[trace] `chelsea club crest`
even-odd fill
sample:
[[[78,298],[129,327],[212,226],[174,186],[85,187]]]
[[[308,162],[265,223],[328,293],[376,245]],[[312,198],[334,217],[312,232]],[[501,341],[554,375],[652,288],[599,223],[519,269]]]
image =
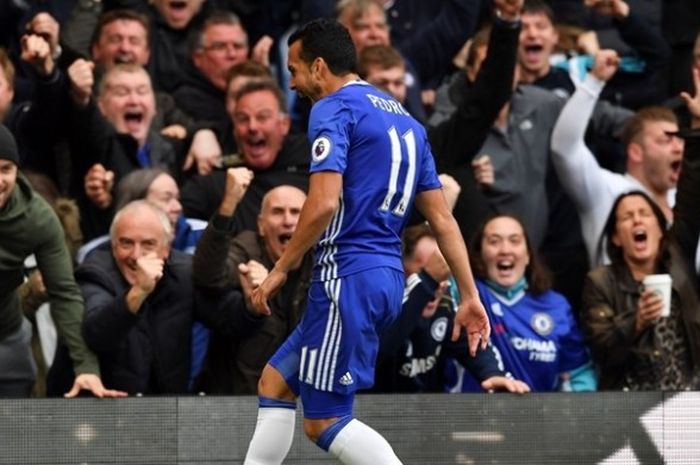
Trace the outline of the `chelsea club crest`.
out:
[[[554,327],[554,323],[552,318],[549,314],[540,312],[533,315],[530,322],[531,326],[538,334],[542,336],[546,336],[550,334]]]

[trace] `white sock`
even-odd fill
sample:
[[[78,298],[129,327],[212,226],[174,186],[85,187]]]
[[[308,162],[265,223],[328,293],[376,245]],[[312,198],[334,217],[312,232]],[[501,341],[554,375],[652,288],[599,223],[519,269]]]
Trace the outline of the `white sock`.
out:
[[[290,449],[293,439],[295,423],[295,410],[287,408],[267,408],[259,408],[255,432],[250,442],[244,465],[277,465],[282,463]]]
[[[329,447],[329,452],[340,460],[343,464],[350,465],[402,465],[402,463],[395,454],[389,443],[377,432],[367,425],[354,418],[339,432]]]

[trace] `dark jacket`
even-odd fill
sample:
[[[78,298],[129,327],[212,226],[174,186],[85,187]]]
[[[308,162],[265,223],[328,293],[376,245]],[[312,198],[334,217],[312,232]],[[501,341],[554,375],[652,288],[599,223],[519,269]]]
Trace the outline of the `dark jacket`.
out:
[[[444,76],[445,70],[449,69],[453,57],[473,34],[478,20],[480,2],[473,0],[446,0],[437,2],[440,6],[432,5],[428,6],[424,0],[404,0],[394,3],[387,16],[390,26],[396,26],[400,23],[401,27],[391,31],[392,43],[414,67],[418,81],[427,86],[439,82]]]
[[[657,28],[653,27],[646,18],[637,13],[633,6],[627,18],[611,20],[611,25],[625,43],[607,45],[602,43],[601,48],[629,48],[628,53],[643,62],[643,69],[638,72],[629,72],[622,69],[617,71],[606,85],[601,94],[601,99],[627,108],[636,109],[661,102],[665,95],[661,80],[661,74],[665,71],[671,56],[671,49]],[[549,89],[568,97],[574,93],[575,86],[567,71],[552,67],[550,72],[532,84]],[[604,33],[601,37],[601,42],[605,41]]]
[[[584,288],[582,320],[584,330],[595,361],[600,367],[600,389],[623,389],[626,371],[635,366],[636,359],[654,359],[656,349],[652,329],[648,328],[635,338],[635,317],[640,296],[639,283],[635,282],[625,263],[617,263],[599,268],[588,275]],[[700,225],[700,134],[696,132],[686,143],[681,177],[679,181],[674,210],[674,223],[663,239],[661,254],[667,256],[667,263],[661,263],[659,272],[668,272],[672,278],[672,302],[680,310],[681,326],[693,369],[700,369],[700,302],[698,280],[694,265],[694,261]]]
[[[505,372],[499,368],[496,353],[490,344],[487,349],[478,351],[474,358],[469,354],[466,334],[463,330],[457,341],[451,341],[454,318],[456,310],[454,300],[448,295],[443,297],[434,315],[428,319],[422,317],[421,313],[424,307],[434,298],[434,294],[439,284],[425,272],[421,272],[408,278],[405,297],[399,317],[381,335],[379,352],[375,374],[375,384],[371,391],[378,392],[443,392],[445,388],[445,372],[447,360],[453,358],[472,373],[475,378],[482,381],[493,376],[508,376]]]
[[[272,188],[285,184],[297,187],[306,192],[308,188],[308,172],[310,160],[310,148],[306,137],[300,134],[288,135],[275,162],[267,170],[254,170],[254,177],[244,196],[238,205],[234,217],[235,226],[231,231],[236,232],[247,230],[257,230],[257,220],[263,196]],[[218,170],[206,176],[195,176],[182,187],[181,194],[185,216],[208,221],[217,210],[222,200],[225,186],[226,172],[222,170]],[[245,166],[243,159],[239,154],[226,157],[225,163],[228,167]]]
[[[139,149],[138,142],[131,135],[117,133],[113,126],[101,114],[92,100],[86,109],[73,108],[71,121],[70,142],[72,150],[74,189],[82,214],[81,220],[85,239],[89,240],[107,233],[113,213],[112,209],[100,210],[86,197],[83,185],[84,176],[92,165],[100,163],[107,169],[114,172],[114,185],[116,186],[122,178],[134,170],[142,168],[137,156]],[[163,168],[177,180],[181,180],[181,167],[184,161],[184,146],[183,142],[161,136],[152,126],[145,142],[149,149],[150,166]]]
[[[272,314],[264,318],[262,324],[253,332],[248,333],[245,338],[234,338],[216,331],[212,335],[208,357],[198,390],[211,393],[230,394],[256,394],[257,384],[265,364],[296,326],[305,308],[307,293],[311,281],[312,257],[310,253],[305,256],[300,268],[290,272],[286,282],[278,294],[270,300]],[[198,244],[193,265],[195,284],[202,289],[217,292],[232,287],[240,289],[238,265],[254,259],[270,270],[275,265],[265,250],[263,239],[253,231],[243,231],[234,237],[230,231],[217,227],[218,221],[214,220],[208,226]]]
[[[218,124],[229,119],[225,104],[226,96],[224,91],[216,87],[198,70],[190,65],[184,75],[183,82],[171,93],[179,107],[183,111],[197,122],[204,121],[212,122]]]
[[[142,9],[151,19],[149,39],[150,53],[149,63],[147,67],[155,88],[160,91],[167,92],[172,92],[181,82],[189,61],[188,35],[191,27],[181,30],[171,29],[151,4],[146,8],[144,3]],[[192,23],[198,22],[203,15],[201,11],[192,21]]]
[[[459,224],[463,235],[468,240],[475,233],[480,221],[493,211],[482,191],[477,186],[470,163],[482,146],[501,109],[511,98],[513,87],[513,79],[520,28],[520,23],[512,23],[496,20],[490,35],[487,55],[473,84],[469,82],[465,73],[461,71],[454,75],[447,90],[450,100],[457,106],[452,114],[428,128],[429,140],[439,168],[439,172],[445,172],[454,177],[462,189],[453,213]]]
[[[125,297],[130,287],[119,271],[110,251],[95,251],[75,272],[85,300],[85,316],[83,329],[87,343],[98,355],[105,384],[129,393],[172,394],[186,393],[190,368],[191,334],[192,323],[195,318],[231,337],[238,337],[253,330],[261,321],[245,310],[240,292],[231,290],[214,296],[206,296],[194,289],[190,255],[172,250],[165,266],[163,277],[135,315],[127,309]]]

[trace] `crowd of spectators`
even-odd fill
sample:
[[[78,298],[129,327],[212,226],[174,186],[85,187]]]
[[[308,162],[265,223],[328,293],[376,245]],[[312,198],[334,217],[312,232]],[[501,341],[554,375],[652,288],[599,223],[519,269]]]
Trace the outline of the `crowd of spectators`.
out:
[[[381,337],[375,392],[695,390],[700,388],[700,5],[695,1],[627,0],[311,0],[97,0],[54,2],[0,0],[0,397],[77,395],[86,390],[99,397],[144,394],[254,394],[265,362],[293,330],[305,309],[313,259],[305,255],[271,304],[272,314],[258,313],[248,299],[283,252],[294,231],[306,195],[311,148],[305,134],[310,103],[287,91],[286,39],[301,23],[319,16],[334,17],[349,30],[358,54],[358,74],[388,94],[386,100],[425,124],[445,194],[469,246],[479,292],[492,326],[492,343],[471,358],[465,341],[450,341],[458,293],[429,228],[416,213],[404,237],[405,296],[401,316]],[[672,279],[669,316],[660,298],[642,285],[645,277],[665,273]]]

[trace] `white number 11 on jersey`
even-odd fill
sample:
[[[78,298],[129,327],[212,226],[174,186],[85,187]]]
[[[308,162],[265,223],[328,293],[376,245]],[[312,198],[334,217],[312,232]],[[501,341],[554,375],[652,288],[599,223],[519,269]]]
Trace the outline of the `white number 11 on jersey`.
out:
[[[400,193],[401,199],[391,212],[401,217],[405,215],[410,199],[416,171],[416,148],[415,137],[412,129],[410,129],[401,136],[406,146],[407,164],[408,166],[403,188]],[[389,211],[393,199],[397,192],[397,187],[399,175],[403,159],[404,153],[396,128],[393,125],[388,131],[389,138],[391,143],[391,158],[392,160],[389,181],[388,190],[379,211]]]

